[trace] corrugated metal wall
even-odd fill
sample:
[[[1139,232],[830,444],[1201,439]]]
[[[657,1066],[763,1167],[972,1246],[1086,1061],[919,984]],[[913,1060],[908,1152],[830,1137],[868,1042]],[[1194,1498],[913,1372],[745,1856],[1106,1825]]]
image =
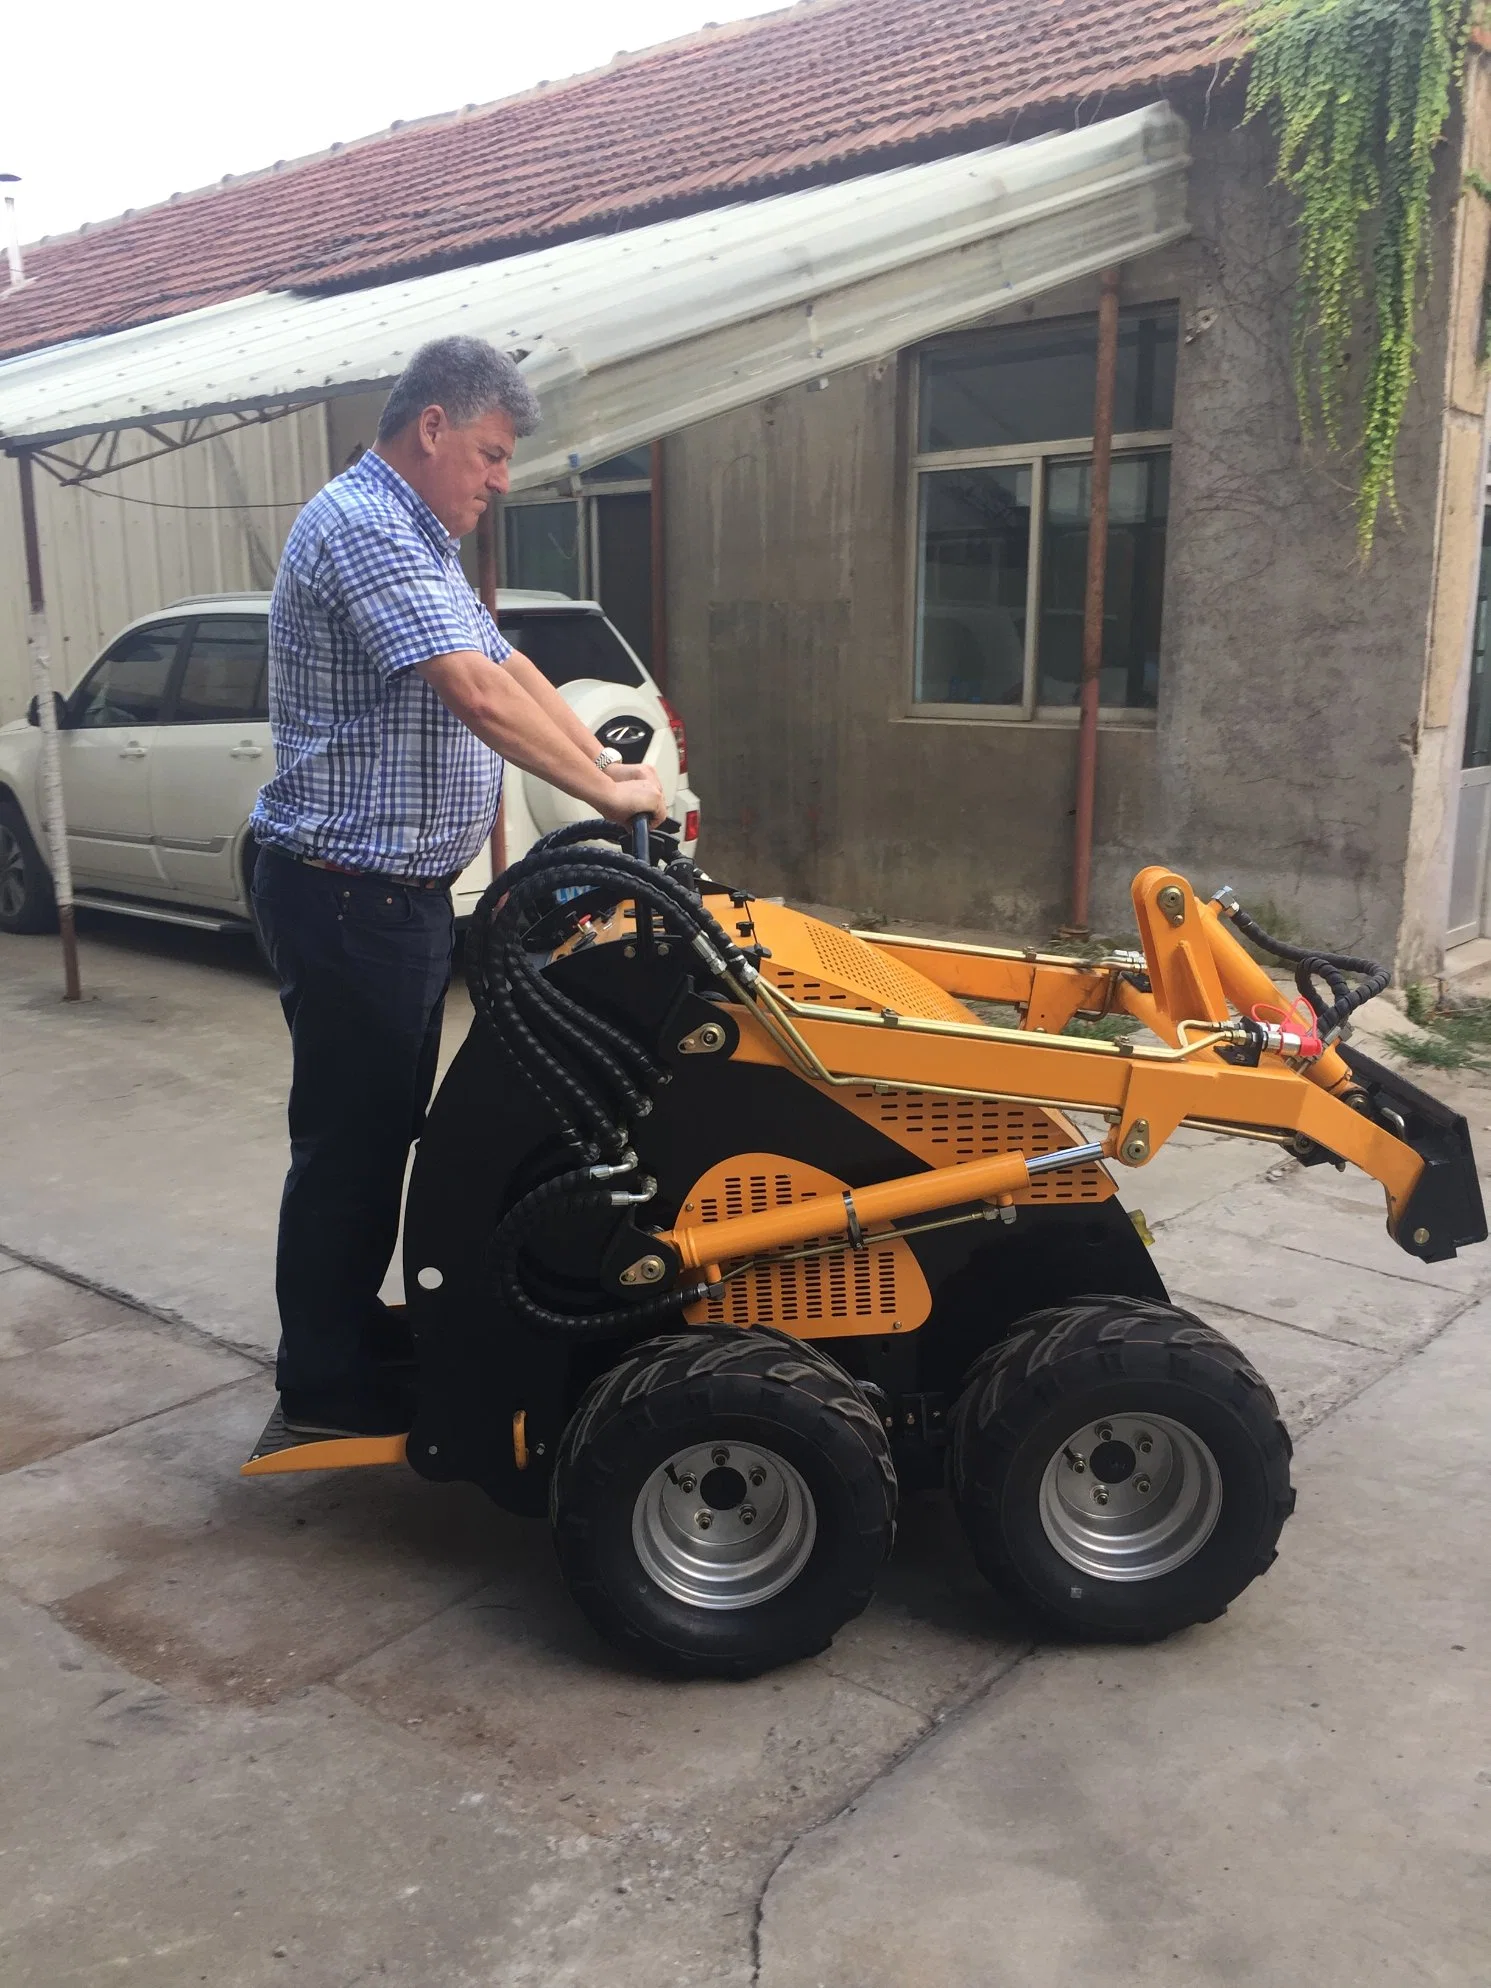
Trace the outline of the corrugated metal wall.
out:
[[[267,589],[296,511],[328,478],[326,409],[316,406],[273,422],[207,441],[109,475],[94,485],[66,489],[38,466],[36,484],[56,683],[70,689],[114,633],[129,620],[188,594]],[[0,723],[22,715],[30,695],[25,629],[27,603],[16,464],[0,456]],[[83,457],[85,441],[67,445],[67,453]]]

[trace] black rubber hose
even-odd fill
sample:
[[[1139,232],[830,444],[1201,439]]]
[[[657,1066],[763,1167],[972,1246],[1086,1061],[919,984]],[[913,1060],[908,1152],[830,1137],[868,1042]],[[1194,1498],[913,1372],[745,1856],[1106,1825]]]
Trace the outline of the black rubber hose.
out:
[[[1239,906],[1228,913],[1234,924],[1252,943],[1286,963],[1296,965],[1296,986],[1315,1014],[1322,1035],[1337,1033],[1352,1013],[1387,988],[1391,971],[1371,958],[1327,953],[1317,948],[1299,947],[1268,934]],[[1324,1002],[1313,982],[1315,974],[1325,980],[1336,1000],[1331,1003]],[[1360,977],[1355,988],[1345,979],[1347,974]]]
[[[561,889],[604,889],[662,914],[665,928],[689,941],[702,936],[730,978],[749,991],[749,968],[744,956],[686,885],[616,847],[595,847],[597,840],[618,845],[625,832],[607,823],[581,823],[556,831],[493,883],[478,905],[468,940],[468,979],[476,1012],[516,1070],[540,1095],[581,1157],[619,1156],[628,1143],[627,1121],[651,1108],[646,1088],[667,1075],[644,1045],[555,986],[524,942],[524,934]],[[530,1192],[501,1220],[492,1247],[496,1283],[508,1305],[536,1330],[572,1338],[605,1337],[675,1319],[703,1286],[661,1292],[638,1303],[594,1313],[567,1314],[541,1302],[524,1284],[521,1259],[525,1242],[543,1225],[620,1205],[613,1190],[598,1186],[582,1168]]]
[[[590,1180],[584,1171],[567,1173],[530,1191],[509,1210],[494,1235],[492,1249],[493,1272],[500,1296],[526,1323],[541,1333],[573,1340],[610,1337],[677,1318],[703,1292],[704,1286],[680,1287],[637,1302],[597,1312],[572,1314],[557,1311],[534,1297],[522,1280],[521,1253],[532,1236],[557,1218],[571,1220],[579,1215],[605,1211],[615,1207],[614,1191]]]

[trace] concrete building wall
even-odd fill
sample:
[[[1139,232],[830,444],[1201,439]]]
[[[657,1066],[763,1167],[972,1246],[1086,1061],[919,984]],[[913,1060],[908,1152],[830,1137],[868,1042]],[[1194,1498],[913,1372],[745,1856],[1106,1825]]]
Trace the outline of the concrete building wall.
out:
[[[1356,560],[1349,467],[1302,442],[1290,384],[1291,237],[1265,134],[1221,110],[1195,132],[1190,240],[1125,272],[1124,302],[1177,298],[1181,320],[1159,714],[1152,729],[1103,727],[1100,748],[1093,924],[1105,933],[1130,930],[1129,878],[1146,861],[1173,861],[1206,888],[1228,879],[1284,927],[1392,955],[1402,912],[1418,717],[1432,600],[1449,257],[1442,253],[1421,331],[1420,380],[1406,422],[1397,476],[1401,521],[1385,520],[1370,567]],[[671,693],[687,718],[712,867],[756,885],[869,910],[1043,935],[1067,913],[1076,736],[1068,725],[919,719],[910,713],[911,624],[906,411],[909,353],[681,433],[666,449]],[[1096,309],[1096,285],[1059,292],[1011,320]],[[1438,239],[1446,244],[1459,173],[1444,173]]]
[[[270,587],[280,551],[299,507],[327,478],[327,421],[321,406],[128,467],[90,486],[64,487],[38,467],[35,480],[56,685],[69,690],[113,635],[129,620],[189,594]],[[0,723],[21,715],[31,695],[25,631],[27,602],[16,464],[0,457]],[[87,443],[67,446],[80,457]]]

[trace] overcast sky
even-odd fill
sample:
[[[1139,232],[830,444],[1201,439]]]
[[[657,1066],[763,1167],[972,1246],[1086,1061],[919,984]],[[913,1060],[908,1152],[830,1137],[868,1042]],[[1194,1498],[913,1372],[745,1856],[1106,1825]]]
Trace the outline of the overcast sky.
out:
[[[106,0],[11,0],[0,35],[0,171],[23,175],[17,197],[22,238],[31,241],[234,174],[368,134],[392,123],[491,99],[604,64],[622,47],[632,51],[719,22],[771,11],[772,0],[490,0],[437,0],[437,5],[329,5],[326,0],[259,0],[223,7],[206,0]]]

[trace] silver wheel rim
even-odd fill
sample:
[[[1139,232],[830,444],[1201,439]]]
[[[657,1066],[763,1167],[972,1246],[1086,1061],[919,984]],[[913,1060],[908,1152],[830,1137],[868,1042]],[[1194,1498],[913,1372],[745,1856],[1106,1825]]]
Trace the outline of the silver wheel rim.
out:
[[[20,914],[26,902],[26,888],[24,856],[18,840],[10,828],[0,822],[0,915],[14,917]]]
[[[632,1534],[637,1557],[652,1580],[672,1597],[695,1607],[735,1611],[760,1605],[785,1589],[801,1572],[811,1554],[816,1536],[816,1512],[812,1495],[797,1469],[779,1454],[756,1445],[723,1441],[693,1445],[676,1453],[650,1475],[634,1503]]]
[[[1222,1476],[1211,1450],[1195,1432],[1165,1416],[1126,1413],[1102,1418],[1077,1428],[1046,1465],[1039,1492],[1040,1519],[1048,1541],[1070,1566],[1096,1578],[1120,1581],[1152,1581],[1185,1564],[1203,1547],[1216,1525],[1222,1502]]]

